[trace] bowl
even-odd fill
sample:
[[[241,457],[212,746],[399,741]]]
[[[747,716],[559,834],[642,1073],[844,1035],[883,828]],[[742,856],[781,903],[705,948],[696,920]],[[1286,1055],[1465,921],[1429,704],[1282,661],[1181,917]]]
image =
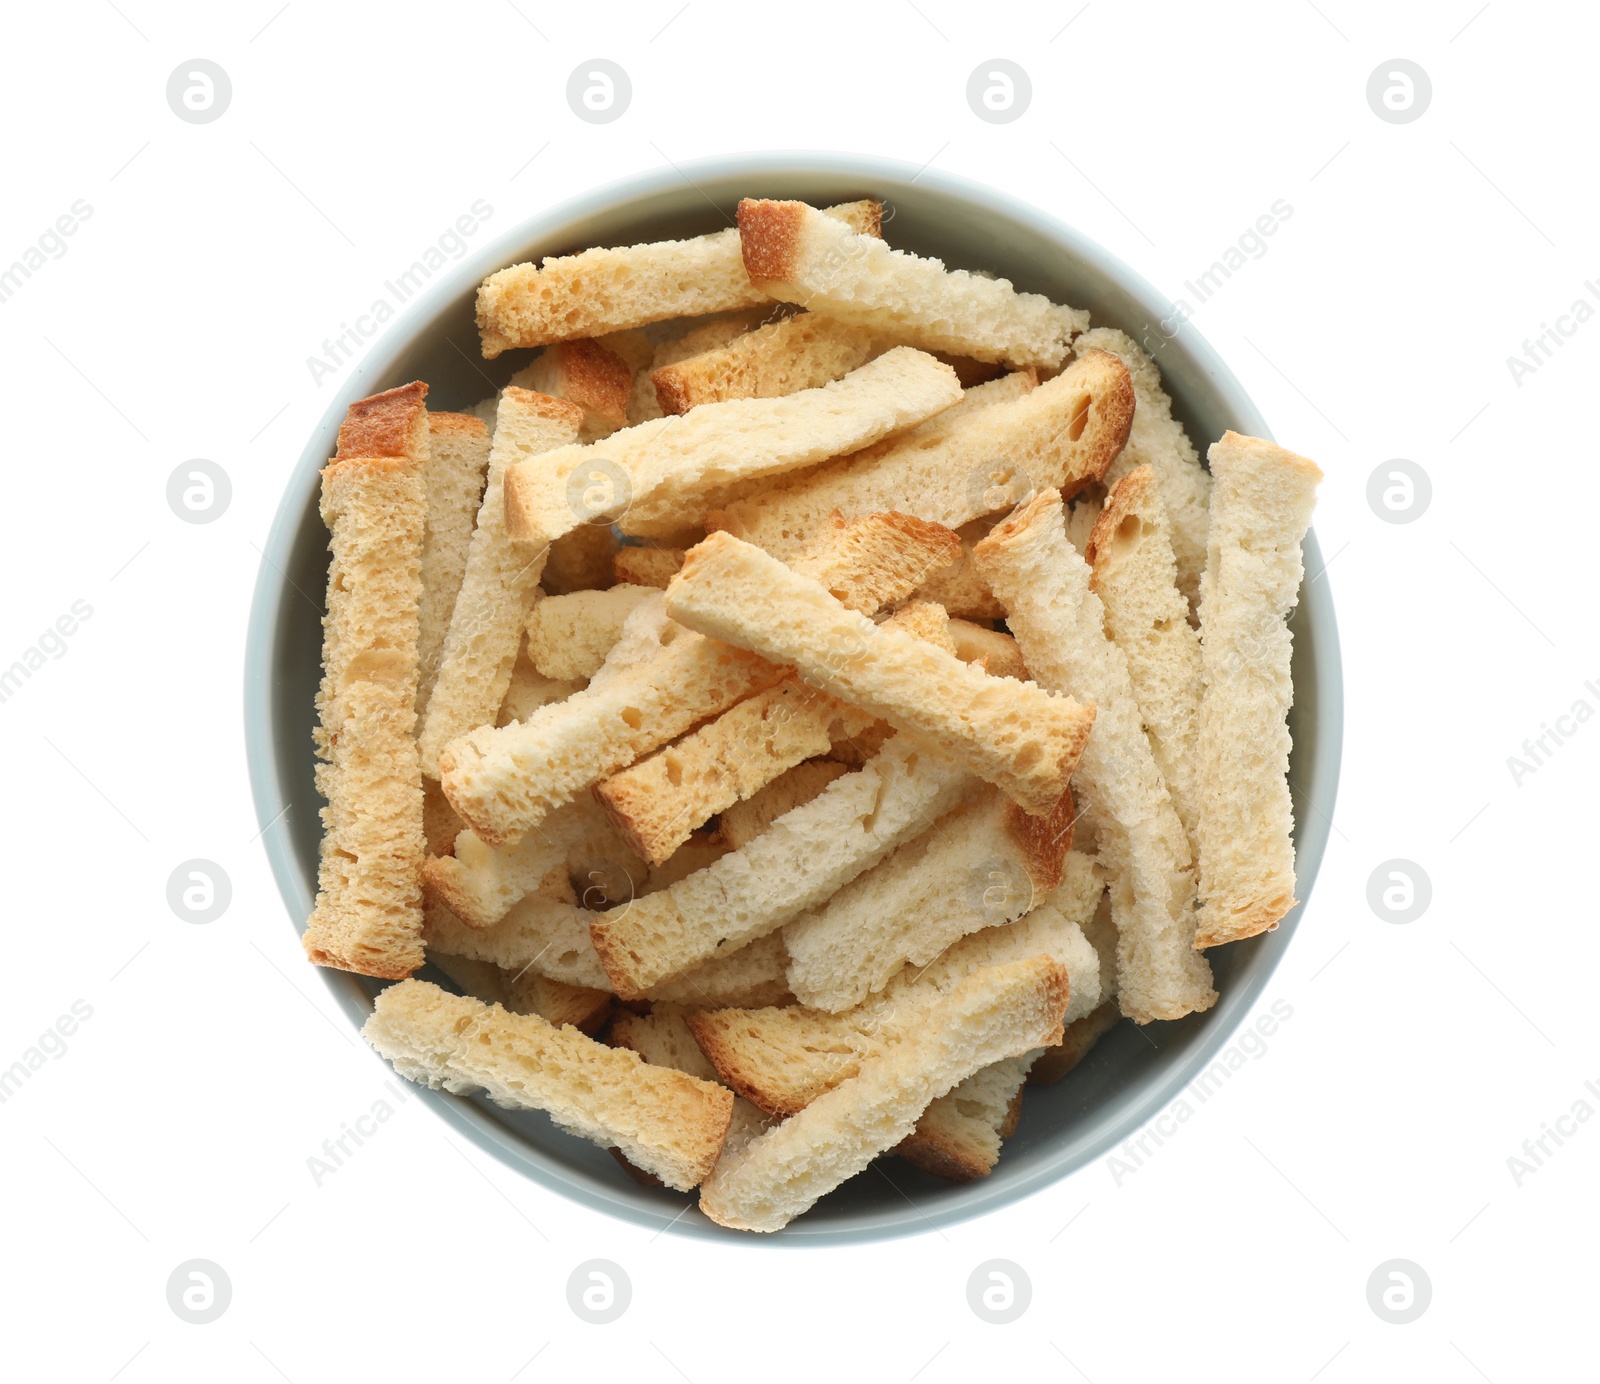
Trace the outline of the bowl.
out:
[[[418,377],[430,383],[429,405],[440,410],[461,409],[493,393],[530,355],[518,350],[487,363],[479,358],[473,301],[480,279],[503,266],[554,253],[700,234],[729,226],[740,197],[797,198],[822,206],[870,195],[885,201],[886,236],[896,247],[1009,277],[1016,286],[1090,311],[1094,324],[1121,327],[1155,355],[1178,415],[1201,451],[1226,429],[1270,437],[1263,419],[1221,360],[1187,322],[1168,335],[1174,305],[1102,248],[1036,209],[975,183],[883,160],[814,153],[722,157],[623,180],[547,211],[455,264],[375,342],[331,399],[289,482],[264,550],[246,637],[245,746],[262,839],[292,922],[303,930],[315,896],[320,828],[311,743],[321,650],[320,607],[328,563],[327,534],[318,512],[318,481],[349,403]],[[1293,619],[1295,704],[1291,716],[1299,905],[1274,932],[1209,952],[1221,1000],[1209,1011],[1171,1023],[1116,1026],[1075,1070],[1054,1086],[1028,1089],[1021,1124],[988,1178],[960,1185],[940,1181],[896,1159],[880,1160],[885,1176],[855,1177],[777,1235],[753,1237],[719,1228],[701,1215],[691,1195],[637,1186],[607,1152],[556,1129],[542,1113],[504,1111],[486,1100],[421,1090],[423,1101],[473,1143],[531,1179],[588,1206],[654,1230],[756,1244],[839,1244],[922,1232],[1008,1205],[1091,1163],[1133,1136],[1206,1068],[1253,1008],[1293,936],[1322,858],[1336,793],[1342,734],[1342,681],[1333,607],[1324,577],[1307,581]],[[353,1025],[361,1026],[382,983],[326,969],[319,974]],[[1322,572],[1313,534],[1304,544],[1307,573]]]

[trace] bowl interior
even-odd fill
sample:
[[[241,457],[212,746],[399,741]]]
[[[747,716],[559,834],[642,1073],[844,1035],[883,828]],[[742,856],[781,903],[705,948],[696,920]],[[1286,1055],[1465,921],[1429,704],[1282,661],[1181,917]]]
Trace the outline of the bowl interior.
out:
[[[1201,451],[1227,428],[1267,437],[1266,425],[1225,366],[1187,324],[1169,339],[1159,327],[1171,303],[1098,247],[1040,213],[977,185],[881,161],[807,155],[731,158],[631,180],[560,207],[454,267],[378,341],[328,410],[292,478],[266,547],[249,630],[246,681],[246,733],[254,796],[274,872],[296,927],[303,928],[314,896],[320,835],[311,738],[321,651],[321,605],[328,562],[327,535],[317,511],[318,476],[346,407],[359,397],[418,378],[430,382],[430,407],[461,409],[491,394],[533,354],[517,350],[488,363],[478,358],[474,290],[484,274],[509,263],[583,248],[699,234],[727,227],[742,196],[791,197],[822,205],[872,195],[886,202],[885,236],[899,248],[942,258],[949,267],[991,270],[1024,289],[1090,310],[1094,323],[1125,329],[1155,355],[1178,414]],[[1141,1029],[1121,1023],[1061,1083],[1027,1091],[1021,1125],[990,1177],[968,1185],[947,1184],[890,1157],[835,1192],[776,1237],[738,1237],[760,1243],[833,1243],[920,1232],[1016,1199],[1082,1166],[1128,1138],[1200,1073],[1257,999],[1295,930],[1303,902],[1274,933],[1209,952],[1222,1000],[1206,1014]],[[696,1235],[736,1237],[705,1220],[686,1195],[637,1187],[608,1153],[555,1129],[543,1114],[504,1111],[484,1100],[424,1092],[433,1107],[484,1148],[539,1182],[635,1223]],[[1326,579],[1308,580],[1293,622],[1296,701],[1291,717],[1299,898],[1307,900],[1322,856],[1337,783],[1343,713],[1337,639]],[[363,1022],[380,983],[329,971],[322,975],[354,1023]],[[1322,566],[1314,535],[1306,543],[1306,569],[1314,578]]]

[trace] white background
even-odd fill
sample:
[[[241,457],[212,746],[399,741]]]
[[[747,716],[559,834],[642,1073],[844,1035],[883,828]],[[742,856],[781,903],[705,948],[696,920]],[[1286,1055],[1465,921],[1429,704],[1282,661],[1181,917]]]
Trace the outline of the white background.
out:
[[[0,711],[8,790],[10,945],[0,1015],[0,1067],[81,999],[94,1014],[0,1111],[6,1201],[1,1368],[13,1379],[161,1381],[593,1377],[713,1380],[811,1376],[927,1381],[1030,1372],[1087,1380],[1521,1380],[1590,1368],[1597,1126],[1588,1123],[1517,1187],[1506,1160],[1596,1084],[1593,779],[1600,725],[1591,722],[1518,787],[1505,760],[1600,678],[1593,613],[1595,323],[1518,385],[1506,361],[1599,277],[1592,168],[1594,24],[1578,7],[1275,1],[1235,6],[909,3],[510,5],[178,5],[80,0],[8,10],[2,265],[82,197],[94,215],[0,310],[0,369],[10,404],[0,665],[20,656],[77,599],[94,614]],[[1280,197],[1293,219],[1194,317],[1285,441],[1326,468],[1317,521],[1344,640],[1348,740],[1337,817],[1314,900],[1268,996],[1294,1008],[1270,1046],[1120,1188],[1100,1163],[1004,1212],[919,1237],[835,1252],[684,1241],[597,1216],[516,1177],[413,1102],[318,1189],[305,1160],[378,1098],[385,1074],[306,967],[255,836],[241,737],[242,641],[259,548],[294,460],[335,385],[314,386],[304,361],[478,197],[494,207],[484,237],[610,179],[709,154],[791,147],[883,154],[994,184],[1080,227],[1174,297]],[[983,124],[965,104],[967,75],[988,56],[1018,60],[1032,76],[1032,107],[1014,124]],[[180,524],[164,499],[168,473],[192,457],[213,458],[232,477],[232,508],[208,526]],[[612,125],[582,124],[563,99],[568,73],[598,55],[630,72],[634,104]],[[166,877],[191,856],[222,863],[235,893],[221,921],[194,927],[167,909]],[[215,124],[183,124],[165,104],[168,73],[201,55],[231,74],[233,104]],[[625,1266],[634,1302],[610,1327],[578,1321],[564,1298],[568,1272],[591,1257]],[[967,1308],[967,1275],[993,1257],[1023,1265],[1035,1296],[1019,1322],[990,1326]],[[168,1310],[167,1275],[191,1257],[224,1266],[234,1301],[218,1322],[195,1327]],[[1366,104],[1368,74],[1399,55],[1431,74],[1432,106],[1413,124],[1383,123]],[[1402,456],[1428,471],[1434,500],[1416,523],[1381,523],[1365,499],[1373,468]],[[1434,884],[1426,915],[1396,927],[1368,908],[1367,876],[1394,856],[1420,863]],[[1397,1256],[1426,1269],[1434,1301],[1415,1324],[1389,1325],[1367,1306],[1368,1274]]]

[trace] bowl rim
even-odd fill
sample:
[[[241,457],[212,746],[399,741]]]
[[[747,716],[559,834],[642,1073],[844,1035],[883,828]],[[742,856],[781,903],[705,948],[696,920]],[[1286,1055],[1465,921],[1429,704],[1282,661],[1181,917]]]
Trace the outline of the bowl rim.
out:
[[[246,758],[259,833],[279,892],[298,934],[312,902],[287,835],[275,829],[285,812],[273,735],[275,632],[291,586],[284,569],[307,504],[349,404],[371,392],[368,381],[383,379],[426,328],[470,287],[516,258],[525,246],[596,214],[705,178],[836,177],[865,185],[915,184],[961,202],[985,206],[1025,226],[1106,277],[1161,321],[1171,319],[1175,306],[1140,275],[1079,231],[1027,202],[971,179],[873,155],[791,151],[720,155],[618,178],[537,213],[464,257],[391,321],[335,392],[287,481],[263,547],[246,630],[243,704]],[[778,1235],[740,1236],[669,1205],[623,1199],[616,1191],[542,1160],[537,1150],[468,1099],[418,1086],[415,1091],[439,1115],[487,1153],[543,1186],[591,1208],[646,1228],[728,1243],[806,1247],[864,1243],[941,1229],[1029,1196],[1090,1165],[1135,1134],[1186,1090],[1235,1034],[1266,988],[1315,888],[1336,802],[1343,742],[1343,680],[1334,608],[1314,531],[1306,534],[1301,607],[1310,618],[1296,638],[1308,637],[1315,657],[1317,718],[1310,769],[1296,825],[1297,906],[1276,931],[1261,937],[1243,972],[1213,1008],[1203,1036],[1178,1063],[1143,1082],[1118,1119],[1055,1150],[1025,1175],[1000,1182],[982,1179],[951,1190],[935,1208],[895,1208],[867,1222],[807,1229],[803,1218]],[[1182,344],[1243,431],[1271,438],[1264,419],[1224,361],[1187,321]],[[357,976],[318,967],[332,997],[358,1030],[371,1012],[371,1001]]]

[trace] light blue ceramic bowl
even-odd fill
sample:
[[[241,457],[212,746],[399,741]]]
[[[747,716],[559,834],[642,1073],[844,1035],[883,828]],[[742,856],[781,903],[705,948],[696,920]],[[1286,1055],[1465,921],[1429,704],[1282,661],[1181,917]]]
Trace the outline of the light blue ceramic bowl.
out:
[[[294,926],[303,928],[314,898],[320,828],[311,739],[321,643],[318,603],[326,585],[327,536],[317,510],[318,478],[349,402],[418,377],[430,382],[430,407],[457,410],[487,396],[530,356],[524,351],[481,362],[474,323],[474,289],[492,270],[548,254],[703,233],[727,226],[743,196],[799,198],[820,206],[871,195],[886,202],[886,237],[897,247],[1010,278],[1017,287],[1090,310],[1094,322],[1125,329],[1155,354],[1178,413],[1201,450],[1227,428],[1268,437],[1266,423],[1225,365],[1188,324],[1169,340],[1161,329],[1173,305],[1103,249],[1041,212],[981,185],[886,160],[805,153],[727,157],[627,179],[552,209],[463,260],[389,328],[333,396],[291,479],[269,536],[250,614],[245,679],[246,746],[256,808],[271,865]],[[1009,1204],[1081,1168],[1136,1133],[1206,1067],[1259,997],[1295,931],[1303,902],[1274,933],[1210,952],[1221,1000],[1209,1013],[1140,1030],[1119,1024],[1063,1082],[1027,1092],[1020,1128],[989,1178],[963,1186],[944,1183],[891,1158],[847,1184],[777,1236],[749,1237],[715,1227],[681,1194],[637,1187],[607,1153],[555,1129],[542,1114],[504,1112],[486,1101],[424,1091],[426,1103],[467,1138],[537,1182],[597,1209],[651,1228],[745,1244],[837,1244],[920,1232]],[[1333,607],[1325,577],[1306,584],[1295,618],[1293,753],[1300,899],[1308,900],[1321,861],[1337,788],[1342,734],[1342,681]],[[321,976],[354,1026],[364,1022],[379,983],[327,970]],[[1306,541],[1306,571],[1316,575],[1322,566],[1314,535]]]

